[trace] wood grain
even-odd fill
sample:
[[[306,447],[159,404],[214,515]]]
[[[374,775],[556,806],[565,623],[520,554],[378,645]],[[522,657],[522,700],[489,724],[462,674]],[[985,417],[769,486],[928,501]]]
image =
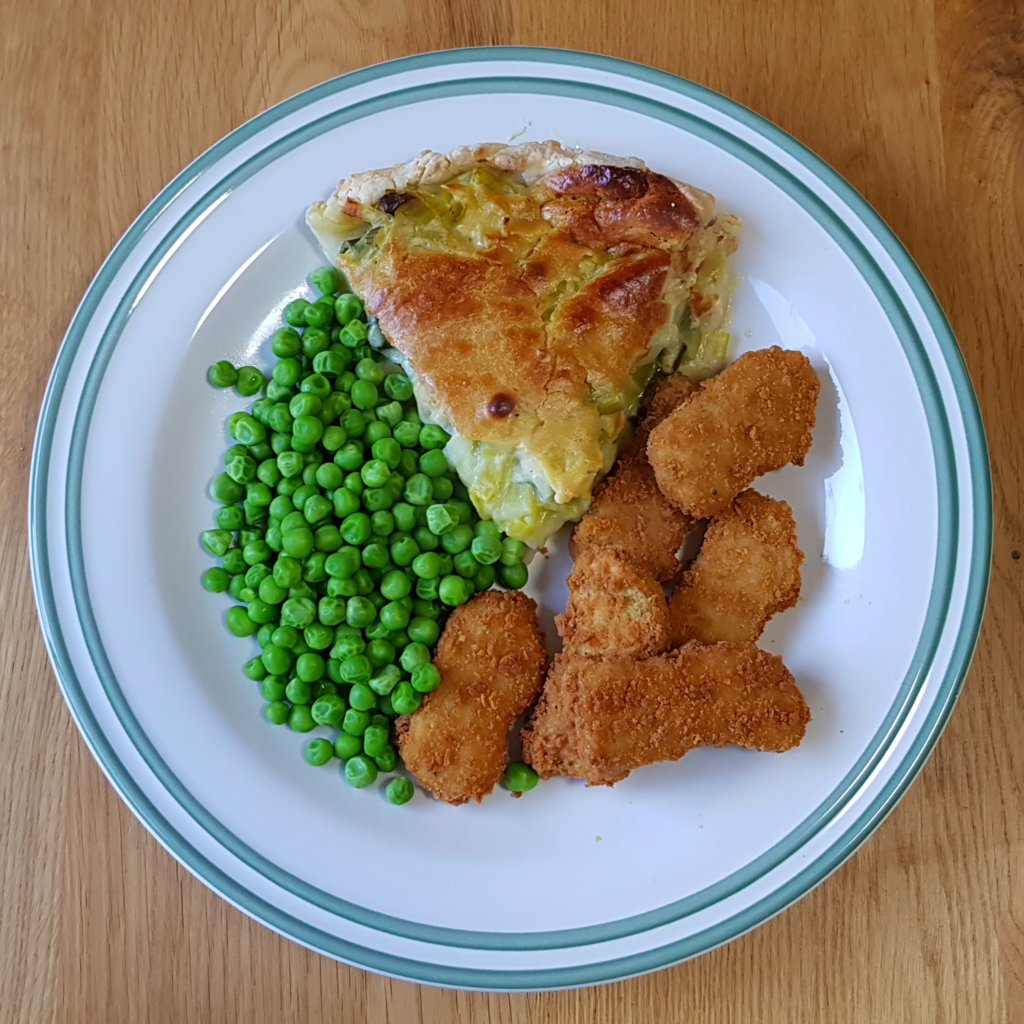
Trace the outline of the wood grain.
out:
[[[1018,392],[1024,383],[1024,12],[1013,0],[835,0],[828,2],[614,0],[577,5],[528,0],[307,0],[160,4],[152,0],[3,0],[0,72],[0,183],[5,227],[0,236],[0,319],[8,369],[0,378],[0,701],[4,726],[0,748],[0,951],[0,1021],[9,1022],[303,1021],[502,1024],[716,1022],[1024,1021],[1024,607],[1023,430]],[[542,44],[596,50],[649,63],[719,89],[776,121],[837,166],[896,229],[929,277],[954,325],[982,401],[995,473],[996,545],[988,616],[963,699],[937,752],[904,802],[856,857],[799,905],[752,934],[695,962],[645,978],[585,992],[513,996],[461,994],[388,981],[310,954],[246,919],[179,868],[120,803],[87,752],[59,698],[35,621],[26,550],[25,509],[31,441],[45,382],[67,321],[102,258],[152,195],[193,156],[261,109],[325,78],[376,61],[427,49],[496,43]]]

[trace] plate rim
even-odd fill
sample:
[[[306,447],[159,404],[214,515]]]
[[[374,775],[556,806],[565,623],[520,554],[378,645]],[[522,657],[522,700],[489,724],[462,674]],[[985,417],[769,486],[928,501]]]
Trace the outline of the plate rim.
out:
[[[991,485],[984,434],[976,401],[960,352],[948,323],[925,280],[909,255],[877,214],[838,174],[801,144],[760,116],[706,88],[669,74],[613,58],[590,54],[540,48],[496,47],[429,53],[376,65],[321,83],[258,115],[225,137],[199,157],[165,187],[129,229],[107,257],[83,298],[59,352],[43,404],[33,454],[30,494],[30,516],[33,581],[47,645],[64,695],[94,754],[123,797],[166,847],[194,873],[198,870],[180,853],[171,848],[172,839],[151,823],[111,774],[101,754],[94,745],[78,713],[82,710],[71,697],[55,653],[57,640],[51,636],[43,599],[45,584],[40,558],[45,550],[45,521],[42,517],[40,499],[45,498],[45,468],[39,465],[45,424],[54,398],[59,368],[68,361],[68,343],[90,296],[98,291],[116,256],[131,251],[138,237],[148,226],[199,173],[217,162],[233,140],[236,145],[284,117],[322,98],[367,80],[373,80],[420,68],[439,68],[463,62],[518,61],[537,66],[556,64],[574,64],[653,82],[683,96],[691,96],[713,108],[721,111],[779,144],[784,151],[836,192],[851,208],[855,216],[881,244],[896,264],[921,307],[943,355],[956,394],[959,411],[964,423],[964,439],[971,476],[974,533],[971,553],[975,556],[967,580],[964,611],[942,688],[952,676],[954,681],[941,701],[937,698],[912,747],[896,770],[885,792],[869,805],[854,836],[848,839],[849,832],[788,883],[729,919],[717,923],[698,935],[718,930],[735,919],[750,914],[795,883],[797,891],[784,897],[774,910],[722,938],[685,955],[694,955],[732,938],[782,909],[819,882],[847,858],[874,829],[899,798],[916,775],[935,743],[960,691],[970,658],[977,641],[989,572],[991,545]],[[546,973],[537,971],[511,972],[501,971],[481,973],[501,975],[500,987],[507,988],[513,975]],[[230,901],[256,916],[255,912],[227,894],[221,886],[200,875],[203,880]],[[579,973],[587,967],[596,968],[617,964],[620,959],[556,970]],[[820,865],[822,861],[829,862],[820,876],[802,885],[806,872]],[[429,965],[446,977],[457,970],[443,965]],[[648,970],[679,959],[679,955],[670,955],[661,962],[641,969]],[[205,857],[179,836],[182,845],[205,862]],[[671,947],[660,947],[635,956],[646,957]],[[627,975],[614,972],[598,980],[610,980]],[[360,963],[358,958],[343,952],[333,954]],[[111,749],[110,754],[123,772],[128,772]],[[435,983],[444,983],[445,979],[417,978]],[[465,984],[464,980],[452,978],[446,983]],[[836,845],[843,845],[843,852],[835,857]],[[137,795],[148,805],[149,801],[140,790]],[[400,968],[391,972],[414,976]],[[567,984],[589,983],[590,979]],[[933,362],[929,359],[925,362],[930,369]],[[314,948],[324,948],[314,943],[308,943]],[[566,985],[564,981],[555,981],[555,985]],[[101,737],[94,719],[92,725]],[[381,967],[364,963],[377,970]],[[686,943],[699,937],[691,936]],[[223,873],[211,864],[215,872]],[[528,984],[514,987],[534,987]],[[91,709],[84,707],[91,717]]]

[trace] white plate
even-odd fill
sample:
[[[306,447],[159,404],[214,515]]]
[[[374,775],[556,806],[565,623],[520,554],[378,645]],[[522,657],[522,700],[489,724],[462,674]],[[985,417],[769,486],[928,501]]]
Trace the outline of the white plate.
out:
[[[487,989],[544,989],[615,980],[697,955],[765,921],[825,877],[866,838],[916,775],[952,709],[979,631],[990,556],[990,484],[982,425],[959,352],[935,299],[905,251],[867,204],[827,166],[778,129],[721,96],[666,74],[601,57],[559,51],[482,49],[419,56],[356,72],[301,94],[238,129],[197,160],[156,198],[113,250],[81,303],[59,356],[41,414],[31,488],[32,557],[37,600],[53,663],[74,717],[113,784],[158,839],[197,876],[241,909],[301,943],[363,967],[429,983]],[[807,695],[814,717],[803,746],[783,756],[711,749],[639,772],[612,790],[552,780],[518,801],[499,791],[482,805],[454,809],[421,797],[401,810],[344,784],[336,767],[311,770],[300,756],[306,738],[262,723],[258,693],[238,672],[248,647],[227,634],[220,619],[227,602],[198,588],[207,559],[196,541],[213,512],[204,490],[224,448],[224,420],[239,400],[205,385],[205,368],[220,358],[267,364],[266,338],[320,256],[302,223],[304,206],[350,172],[470,141],[550,138],[603,151],[642,156],[652,167],[711,190],[745,222],[734,325],[739,350],[779,343],[807,351],[824,384],[815,441],[807,466],[766,477],[763,487],[793,503],[806,556],[802,603],[774,622],[762,643],[784,657]],[[550,614],[564,600],[564,555],[537,567],[531,586]]]

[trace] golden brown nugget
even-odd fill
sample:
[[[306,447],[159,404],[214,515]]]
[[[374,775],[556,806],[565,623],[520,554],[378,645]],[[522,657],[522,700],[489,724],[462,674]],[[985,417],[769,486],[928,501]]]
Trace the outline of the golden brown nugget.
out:
[[[677,374],[659,382],[631,447],[626,450],[611,473],[597,489],[589,509],[575,529],[572,540],[573,551],[577,554],[589,548],[610,548],[660,581],[668,581],[676,577],[682,568],[676,556],[693,522],[662,494],[646,456],[646,440],[652,428],[669,414],[695,390],[696,386],[683,375]]]
[[[566,652],[589,657],[602,656],[645,657],[663,652],[669,647],[669,623],[668,606],[662,587],[653,577],[619,557],[613,549],[593,548],[581,552],[568,579],[569,603],[565,613],[555,619]]]
[[[508,735],[513,722],[532,704],[540,688],[546,664],[546,651],[538,626],[536,602],[517,592],[491,592],[481,594],[451,613],[433,659],[442,676],[439,688],[426,696],[418,712],[399,721],[397,732],[401,756],[408,770],[438,799],[455,805],[484,798],[502,778],[508,761]]]
[[[668,654],[641,661],[629,659],[591,659],[562,654],[557,657],[548,676],[539,703],[523,733],[523,758],[543,777],[564,775],[585,780],[590,785],[614,785],[636,768],[659,761],[676,760],[698,746],[734,744],[756,750],[781,752],[797,746],[811,717],[806,702],[782,660],[747,643],[689,644]]]
[[[804,354],[776,347],[747,353],[708,381],[651,432],[646,449],[659,487],[681,510],[696,518],[708,518],[728,507],[737,495],[761,475],[792,463],[801,465],[810,447],[820,384],[813,368]]]
[[[709,643],[717,641],[756,641],[773,615],[794,605],[800,595],[802,554],[798,546],[795,520],[788,504],[748,490],[738,496],[731,507],[711,521],[698,556],[684,576],[670,603],[672,646],[694,640]]]

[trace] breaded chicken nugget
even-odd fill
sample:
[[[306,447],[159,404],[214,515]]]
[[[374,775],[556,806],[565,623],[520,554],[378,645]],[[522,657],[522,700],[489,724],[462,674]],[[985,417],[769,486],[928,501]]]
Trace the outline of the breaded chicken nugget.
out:
[[[622,455],[613,471],[597,489],[590,507],[576,527],[572,539],[573,552],[577,554],[591,547],[610,548],[660,581],[672,580],[682,569],[676,555],[692,525],[692,520],[676,508],[660,491],[646,456],[646,442],[650,431],[697,388],[686,376],[678,374],[666,378],[657,385],[633,443]]]
[[[813,368],[804,354],[775,347],[747,353],[707,382],[651,432],[646,449],[660,490],[682,510],[695,518],[709,518],[729,506],[735,497],[760,475],[791,463],[802,464],[810,447],[820,384]]]
[[[733,744],[762,751],[786,751],[802,740],[810,715],[807,704],[782,660],[750,644],[724,643],[705,645],[691,643],[674,652],[642,661],[627,659],[591,659],[559,654],[547,678],[540,702],[523,732],[523,759],[544,777],[563,775],[582,779],[591,785],[613,785],[638,767],[660,761],[678,759],[697,746]]]
[[[662,587],[653,577],[624,560],[612,549],[593,548],[584,550],[576,561],[568,579],[569,603],[565,613],[555,619],[566,652],[583,656],[645,657],[663,652],[669,647],[669,626],[668,607]]]
[[[771,616],[794,605],[799,597],[803,556],[798,546],[795,520],[788,504],[748,490],[740,494],[730,507],[710,521],[699,555],[684,576],[670,603],[672,646],[678,646],[692,639],[707,643],[718,641],[756,641]]]
[[[483,592],[451,613],[433,659],[442,676],[439,688],[427,695],[417,713],[400,720],[397,731],[401,756],[408,770],[436,797],[453,805],[484,798],[501,779],[508,762],[508,733],[515,719],[531,705],[541,687],[546,663],[545,647],[538,625],[536,602],[519,592]]]

